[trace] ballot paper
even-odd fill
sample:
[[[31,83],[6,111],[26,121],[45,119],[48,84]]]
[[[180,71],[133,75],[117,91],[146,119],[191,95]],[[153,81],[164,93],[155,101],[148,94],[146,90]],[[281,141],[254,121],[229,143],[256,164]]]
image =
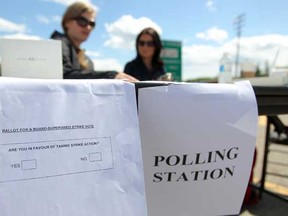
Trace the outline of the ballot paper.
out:
[[[126,216],[147,216],[142,159],[134,84],[113,80],[47,80],[8,78],[0,78],[0,204],[0,216],[7,216]]]
[[[138,94],[139,119],[144,170],[148,215],[153,216],[230,215],[239,214],[250,174],[257,134],[257,120],[258,116],[255,96],[249,81],[232,84],[174,84],[156,87],[140,88]]]

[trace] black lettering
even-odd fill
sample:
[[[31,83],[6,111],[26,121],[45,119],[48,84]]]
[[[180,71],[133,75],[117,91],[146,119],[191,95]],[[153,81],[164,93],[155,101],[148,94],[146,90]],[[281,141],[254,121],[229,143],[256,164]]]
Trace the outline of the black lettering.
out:
[[[192,171],[191,174],[194,174],[194,181],[197,181],[198,179],[198,174],[204,172],[202,171]]]
[[[156,182],[157,183],[162,181],[162,173],[157,172],[159,173],[154,173],[154,177],[153,182]]]
[[[16,152],[17,150],[17,148],[11,148],[10,147],[9,152]]]
[[[208,175],[208,171],[210,170],[204,170],[204,176],[203,180],[207,180]]]
[[[225,150],[224,148],[223,153],[219,152],[221,151],[215,151],[216,155],[215,153],[215,157],[214,162],[218,161],[217,160],[217,156],[221,158],[222,160],[223,161],[224,161],[225,155],[226,148]]]
[[[160,162],[164,161],[165,157],[163,156],[155,156],[155,161],[154,166],[159,166],[159,162]]]
[[[231,160],[237,158],[238,154],[238,147],[236,147],[229,149],[229,151],[227,153],[227,158]],[[235,151],[236,149],[236,153]]]
[[[184,171],[176,181],[177,181],[177,182],[181,180],[186,181],[188,181],[188,179]]]
[[[223,170],[219,169],[214,169],[216,170],[211,171],[210,175],[211,179],[219,179],[223,174]]]
[[[235,165],[234,167],[233,165],[233,169],[231,169],[228,167],[225,168],[225,171],[224,178],[226,178],[227,171],[229,173],[232,178],[234,174]]]
[[[166,164],[170,166],[174,166],[178,164],[180,161],[180,160],[179,156],[175,155],[173,155],[169,156],[166,160]],[[173,159],[173,158],[175,158],[174,162]]]
[[[197,153],[196,155],[196,159],[195,164],[203,164],[207,161],[204,160],[201,162],[200,163],[201,153]]]
[[[182,165],[192,165],[193,163],[193,161],[191,161],[191,162],[187,164],[187,159],[188,155],[186,154],[184,155],[183,156]]]
[[[209,151],[211,152],[208,152],[208,158],[207,163],[211,163],[212,157],[213,152]]]
[[[167,173],[167,180],[169,183],[172,179],[172,176],[173,174],[176,175],[176,172],[165,172],[164,174],[166,175]]]

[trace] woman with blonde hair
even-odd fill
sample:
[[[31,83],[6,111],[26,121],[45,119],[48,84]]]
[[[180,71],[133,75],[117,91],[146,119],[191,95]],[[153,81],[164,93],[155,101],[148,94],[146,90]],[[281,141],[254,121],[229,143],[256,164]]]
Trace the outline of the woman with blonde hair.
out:
[[[93,62],[91,60],[80,47],[83,42],[87,40],[89,36],[92,31],[96,26],[95,15],[96,17],[96,12],[92,5],[82,2],[75,2],[68,7],[65,12],[62,18],[62,27],[64,31],[64,34],[55,31],[51,36],[52,39],[62,40],[63,73],[63,79],[97,79],[101,78],[116,79],[122,79],[133,82],[138,80],[127,74],[114,71],[98,71],[94,70]]]

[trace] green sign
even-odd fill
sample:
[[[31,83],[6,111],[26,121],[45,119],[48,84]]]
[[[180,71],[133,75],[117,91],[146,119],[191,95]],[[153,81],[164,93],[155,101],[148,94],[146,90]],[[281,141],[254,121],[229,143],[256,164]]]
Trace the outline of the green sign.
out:
[[[181,41],[176,41],[162,40],[162,45],[163,47],[161,53],[161,59],[163,60],[165,67],[166,72],[168,72],[172,73],[174,82],[175,81],[182,81],[181,75],[182,73],[182,65],[181,61],[182,57],[181,47],[182,47]]]

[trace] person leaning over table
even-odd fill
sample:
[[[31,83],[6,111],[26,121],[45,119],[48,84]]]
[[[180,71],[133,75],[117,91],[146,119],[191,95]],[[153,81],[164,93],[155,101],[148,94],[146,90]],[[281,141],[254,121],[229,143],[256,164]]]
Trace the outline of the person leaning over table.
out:
[[[96,26],[95,19],[96,13],[92,6],[86,3],[82,2],[75,2],[68,7],[65,12],[62,18],[62,27],[64,31],[64,34],[55,31],[51,36],[52,39],[62,40],[63,75],[63,79],[98,79],[102,78],[115,79],[121,79],[133,82],[139,81],[131,76],[125,73],[113,71],[96,71],[91,60],[80,47],[83,42],[87,40],[91,32]]]
[[[138,35],[136,39],[136,49],[137,53],[135,59],[127,63],[124,68],[124,72],[136,78],[141,81],[148,80],[158,80],[166,74],[163,61],[160,58],[160,54],[162,47],[161,41],[159,35],[155,29],[150,27],[142,30]]]

